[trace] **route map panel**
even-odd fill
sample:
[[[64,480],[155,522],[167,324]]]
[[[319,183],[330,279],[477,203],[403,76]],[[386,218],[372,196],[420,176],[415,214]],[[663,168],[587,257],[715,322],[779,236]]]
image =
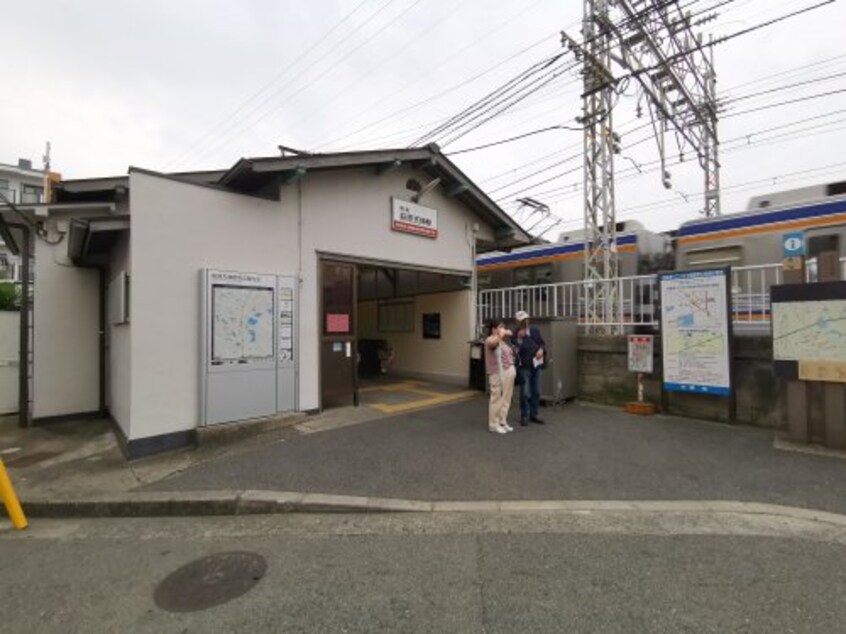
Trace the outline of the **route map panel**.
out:
[[[727,396],[731,394],[730,359],[730,349],[731,341],[728,298],[727,271],[720,270],[692,271],[662,275],[660,279],[662,349],[664,390]]]

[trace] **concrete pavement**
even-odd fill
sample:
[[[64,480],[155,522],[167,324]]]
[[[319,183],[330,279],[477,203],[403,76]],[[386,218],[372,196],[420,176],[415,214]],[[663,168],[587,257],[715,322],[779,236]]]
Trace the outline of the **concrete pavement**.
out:
[[[392,416],[363,408],[343,408],[265,428],[257,435],[206,443],[199,449],[126,464],[104,423],[79,422],[87,426],[81,443],[71,427],[22,431],[21,444],[40,436],[56,446],[58,436],[66,443],[64,450],[19,467],[9,460],[10,472],[26,508],[32,516],[163,515],[276,512],[294,510],[447,510],[449,501],[467,503],[458,508],[499,510],[511,502],[532,503],[523,509],[535,509],[544,503],[622,501],[762,504],[846,514],[846,461],[833,457],[775,450],[772,431],[729,426],[671,417],[637,418],[612,409],[574,404],[542,410],[548,425],[532,425],[503,437],[485,431],[486,400],[481,397]],[[38,456],[38,445],[6,456]]]
[[[612,409],[573,404],[541,412],[548,424],[520,427],[505,437],[485,431],[486,400],[478,399],[355,425],[325,433],[303,434],[209,460],[161,480],[145,488],[160,491],[255,489],[433,501],[574,500],[718,500],[767,503],[846,513],[846,462],[835,458],[782,451],[773,448],[773,431],[723,425],[672,417],[637,418]]]
[[[842,600],[842,560],[846,552],[846,530],[800,520],[704,513],[629,513],[611,510],[591,513],[465,513],[361,515],[288,514],[251,517],[70,520],[42,520],[25,533],[0,531],[0,592],[4,598],[4,626],[11,631],[68,632],[130,631],[159,633],[256,631],[321,632],[836,632],[846,619],[846,605]],[[249,591],[221,604],[197,611],[170,611],[156,601],[156,591],[171,574],[202,558],[236,551],[265,559],[266,568]],[[211,580],[217,586],[228,581],[218,575]]]

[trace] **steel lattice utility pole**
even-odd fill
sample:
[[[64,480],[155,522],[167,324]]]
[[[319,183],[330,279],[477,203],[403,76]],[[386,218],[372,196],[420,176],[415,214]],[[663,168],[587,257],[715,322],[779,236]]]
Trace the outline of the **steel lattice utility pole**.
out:
[[[583,0],[584,16],[581,43],[562,33],[562,41],[582,63],[584,85],[583,113],[579,120],[584,127],[585,259],[585,317],[589,331],[617,334],[620,330],[621,294],[619,287],[615,207],[613,155],[619,152],[620,139],[613,129],[613,109],[615,101],[631,80],[636,81],[650,117],[660,157],[662,182],[667,189],[672,187],[666,159],[667,132],[673,131],[681,161],[687,151],[694,153],[704,173],[705,191],[703,213],[707,216],[719,215],[719,172],[715,81],[712,59],[706,52],[700,36],[694,34],[695,27],[714,18],[711,14],[694,21],[679,9],[676,0]],[[615,77],[612,64],[620,69],[619,77]]]
[[[720,178],[719,169],[717,125],[716,75],[713,66],[713,48],[711,48],[710,55],[705,66],[699,70],[705,78],[706,97],[705,102],[708,106],[706,114],[711,124],[711,134],[705,135],[704,155],[705,193],[705,201],[704,216],[709,217],[721,215],[720,196]]]
[[[702,37],[693,31],[696,27],[715,18],[713,13],[692,21],[690,15],[682,12],[675,0],[615,0],[627,27],[611,26],[618,38],[620,55],[618,61],[640,85],[642,96],[646,98],[658,143],[664,187],[671,188],[670,176],[666,162],[664,134],[672,127],[676,135],[680,161],[684,160],[686,150],[694,153],[704,173],[704,206],[702,211],[705,216],[720,215],[718,143],[717,130],[716,77],[713,67],[712,48],[703,46]]]
[[[584,259],[586,284],[584,290],[584,317],[590,329],[599,328],[605,329],[618,321],[618,307],[616,282],[618,275],[618,255],[616,245],[616,235],[613,156],[617,146],[612,117],[614,93],[614,84],[610,69],[612,37],[611,31],[603,26],[608,20],[608,0],[584,0],[584,18],[582,32],[585,47],[574,50],[575,43],[565,38],[579,57],[583,57],[583,77],[584,83],[583,112],[579,120],[584,128],[584,198],[585,242]]]

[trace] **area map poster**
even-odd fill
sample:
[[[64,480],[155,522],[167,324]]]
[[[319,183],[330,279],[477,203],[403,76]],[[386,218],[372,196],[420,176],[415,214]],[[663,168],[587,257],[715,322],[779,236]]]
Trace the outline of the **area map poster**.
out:
[[[661,321],[664,390],[670,391],[727,396],[731,396],[731,335],[729,269],[715,269],[672,273],[660,275]]]
[[[254,359],[265,359],[273,357],[273,288],[213,284],[212,289],[212,362],[239,361]]]
[[[835,382],[846,383],[846,281],[833,282],[819,282],[812,284],[794,284],[773,286],[771,290],[771,303],[774,369],[776,376],[791,380]]]

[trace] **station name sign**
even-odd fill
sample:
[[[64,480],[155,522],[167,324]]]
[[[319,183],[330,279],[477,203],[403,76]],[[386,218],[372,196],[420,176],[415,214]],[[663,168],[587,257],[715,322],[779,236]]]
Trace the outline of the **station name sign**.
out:
[[[408,233],[434,239],[438,237],[437,210],[425,207],[408,201],[392,198],[392,209],[391,230]]]

